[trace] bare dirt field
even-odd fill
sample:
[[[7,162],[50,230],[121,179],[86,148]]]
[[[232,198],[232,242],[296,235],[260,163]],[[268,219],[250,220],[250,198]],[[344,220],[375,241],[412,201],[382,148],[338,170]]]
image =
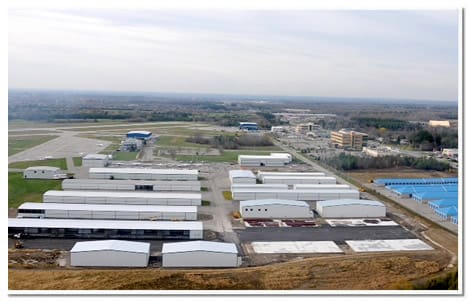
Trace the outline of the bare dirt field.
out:
[[[311,258],[259,267],[215,270],[211,269],[175,270],[149,269],[30,269],[32,270],[9,268],[9,290],[91,290],[129,290],[214,289],[223,290],[231,289],[254,290],[328,289],[335,290],[359,290],[406,289],[410,288],[413,281],[438,275],[450,261],[450,255],[443,251],[436,250],[422,253],[408,252],[401,252],[397,254],[377,254],[351,255],[347,257],[334,256]]]

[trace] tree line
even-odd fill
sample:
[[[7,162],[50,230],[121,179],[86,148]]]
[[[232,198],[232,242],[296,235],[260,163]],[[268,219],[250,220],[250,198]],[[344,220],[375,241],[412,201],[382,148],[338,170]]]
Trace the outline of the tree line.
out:
[[[188,142],[209,145],[216,148],[227,149],[238,149],[242,147],[251,147],[268,146],[272,146],[273,144],[271,140],[268,136],[264,135],[250,135],[246,134],[239,136],[220,135],[212,137],[206,137],[198,133],[197,133],[185,139]]]
[[[388,156],[373,158],[375,157],[360,157],[342,153],[337,156],[325,159],[325,163],[338,170],[346,170],[344,171],[363,169],[383,169],[397,167],[410,167],[415,169],[428,170],[445,171],[449,170],[450,166],[448,163],[439,161],[433,158],[417,158],[405,156]]]

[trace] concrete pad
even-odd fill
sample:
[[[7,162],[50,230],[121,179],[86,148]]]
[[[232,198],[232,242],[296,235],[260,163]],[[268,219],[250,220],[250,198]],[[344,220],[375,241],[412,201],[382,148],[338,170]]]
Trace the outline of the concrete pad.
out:
[[[333,227],[340,226],[347,226],[351,227],[360,226],[398,226],[397,222],[391,221],[383,221],[378,218],[369,218],[365,219],[327,219],[326,221],[329,225]],[[370,223],[365,221],[367,220],[375,220],[379,222],[377,223]]]
[[[400,239],[396,240],[352,240],[346,241],[353,251],[358,252],[377,252],[400,251],[410,251],[429,250],[433,250],[433,248],[419,239]]]
[[[333,241],[284,241],[282,242],[252,242],[251,244],[253,248],[255,253],[320,253],[344,253]]]

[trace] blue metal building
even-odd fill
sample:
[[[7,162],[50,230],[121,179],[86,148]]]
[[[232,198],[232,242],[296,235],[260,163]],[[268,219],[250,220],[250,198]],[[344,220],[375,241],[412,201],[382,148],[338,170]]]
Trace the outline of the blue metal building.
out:
[[[252,131],[258,131],[258,127],[257,123],[249,122],[240,122],[239,125],[239,129],[243,130]]]
[[[129,138],[133,138],[143,140],[150,140],[152,137],[152,132],[148,131],[131,131],[127,133],[126,137]]]

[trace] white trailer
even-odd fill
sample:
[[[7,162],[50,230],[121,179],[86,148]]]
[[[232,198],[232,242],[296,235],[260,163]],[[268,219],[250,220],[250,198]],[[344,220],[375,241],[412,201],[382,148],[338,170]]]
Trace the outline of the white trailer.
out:
[[[350,189],[314,190],[266,190],[244,189],[243,190],[239,189],[232,192],[232,196],[234,200],[244,201],[245,200],[277,199],[305,201],[316,201],[321,200],[359,198],[359,191]]]
[[[229,172],[229,176],[231,184],[241,184],[239,183],[248,184],[256,184],[256,177],[252,171],[248,170],[230,170]]]
[[[26,179],[63,179],[67,177],[67,175],[57,167],[45,166],[33,166],[25,169],[23,173],[23,178]]]
[[[357,199],[330,199],[332,200],[321,201],[317,202],[316,207],[317,212],[324,218],[351,218],[374,217],[374,218],[381,217],[385,217],[386,213],[386,208],[384,204],[378,201],[365,200]]]
[[[164,243],[162,249],[162,266],[165,267],[238,267],[241,263],[241,259],[238,255],[238,251],[234,243],[228,243],[204,241],[194,241],[191,242]]]
[[[257,176],[258,180],[263,181],[263,177],[266,176],[271,176],[290,177],[314,177],[325,176],[325,173],[321,172],[274,172],[262,171],[258,171]]]
[[[33,218],[86,219],[98,219],[143,220],[197,220],[197,206],[159,206],[137,205],[112,205],[90,204],[76,204],[54,203],[33,203],[25,202],[18,209],[17,218]]]
[[[198,180],[198,170],[191,170],[169,169],[157,169],[135,168],[89,168],[89,177],[93,179],[101,179],[136,180],[173,180],[194,181]]]
[[[295,184],[294,186],[293,184],[293,189],[298,190],[309,190],[328,189],[326,190],[335,189],[352,189],[349,185],[343,184]]]
[[[104,154],[88,154],[82,158],[82,166],[85,167],[106,167],[109,163],[109,156]]]
[[[313,218],[313,212],[310,211],[310,207],[306,202],[302,201],[298,201],[274,199],[260,199],[258,200],[253,200],[241,201],[239,206],[240,210],[239,211],[243,218]]]
[[[286,184],[290,185],[299,184],[336,184],[336,177],[316,176],[290,176],[286,177],[280,176],[263,176],[263,184]]]
[[[70,265],[73,266],[98,267],[145,267],[148,265],[150,253],[150,243],[125,241],[121,240],[100,240],[98,241],[91,241],[77,242],[70,251]]]
[[[110,180],[88,179],[67,179],[62,182],[62,190],[108,190],[131,191],[200,191],[201,187],[200,181],[155,181],[133,180]]]
[[[65,191],[58,191],[50,190],[43,194],[43,203],[64,203],[87,204],[115,204],[138,205],[162,205],[185,206],[201,206],[201,193],[170,193],[148,192],[101,191],[83,191],[85,190],[75,191],[71,190]]]

